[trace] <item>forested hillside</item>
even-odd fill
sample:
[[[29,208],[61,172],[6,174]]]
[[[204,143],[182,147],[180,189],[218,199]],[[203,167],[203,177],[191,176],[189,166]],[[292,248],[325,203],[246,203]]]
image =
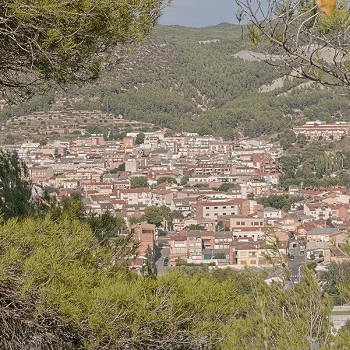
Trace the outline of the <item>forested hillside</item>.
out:
[[[154,123],[171,129],[218,135],[231,138],[236,134],[253,137],[278,132],[295,124],[308,120],[320,119],[329,122],[333,119],[346,120],[350,117],[348,98],[345,91],[338,89],[327,90],[315,85],[299,87],[304,81],[298,78],[286,79],[281,84],[275,84],[281,76],[275,68],[259,61],[239,58],[236,54],[244,50],[255,51],[243,33],[245,29],[236,25],[222,24],[217,26],[196,29],[176,26],[157,26],[145,43],[136,51],[126,58],[121,58],[117,67],[106,68],[100,80],[92,85],[71,87],[63,92],[55,93],[50,92],[49,96],[41,96],[16,107],[5,107],[1,112],[0,117],[5,120],[13,116],[50,108],[58,100],[65,99],[65,106],[78,110],[100,110],[123,116],[128,119]]]

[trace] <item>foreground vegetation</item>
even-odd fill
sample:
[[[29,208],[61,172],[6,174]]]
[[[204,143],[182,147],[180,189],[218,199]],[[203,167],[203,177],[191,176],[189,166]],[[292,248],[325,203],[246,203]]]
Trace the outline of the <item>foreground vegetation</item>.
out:
[[[319,344],[321,349],[346,349],[350,340],[350,329],[345,327],[336,338],[331,332],[330,315],[332,300],[329,294],[322,291],[312,270],[306,271],[304,280],[293,288],[284,288],[283,283],[275,282],[269,285],[263,281],[264,275],[258,275],[247,269],[241,272],[228,269],[215,269],[210,272],[204,270],[176,268],[161,276],[151,277],[137,275],[120,262],[127,246],[102,245],[89,225],[64,213],[57,215],[57,211],[51,210],[44,216],[31,216],[20,219],[13,218],[1,223],[0,258],[0,311],[2,315],[0,331],[0,348],[21,349],[31,342],[41,344],[42,348],[69,349],[201,349],[205,348],[220,349],[310,349],[310,341]],[[339,290],[348,291],[350,280],[346,279],[330,291],[339,297]]]

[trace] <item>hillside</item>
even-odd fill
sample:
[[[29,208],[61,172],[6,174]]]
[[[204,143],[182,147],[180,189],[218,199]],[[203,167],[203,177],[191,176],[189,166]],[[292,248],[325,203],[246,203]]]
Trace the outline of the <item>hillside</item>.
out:
[[[121,58],[117,67],[107,67],[99,81],[91,85],[70,87],[63,91],[39,96],[18,106],[6,107],[0,112],[0,118],[4,122],[10,118],[27,115],[32,112],[47,111],[53,108],[57,109],[57,101],[62,110],[67,107],[71,110],[96,110],[133,120],[149,123],[179,131],[191,131],[203,134],[212,134],[231,138],[242,134],[253,137],[275,133],[307,120],[321,119],[328,122],[335,120],[346,120],[350,119],[349,104],[345,91],[323,89],[317,85],[307,84],[299,78],[283,79],[276,69],[256,59],[255,48],[248,43],[243,29],[236,25],[223,23],[219,25],[203,28],[189,28],[177,26],[157,26],[145,43],[135,52],[129,56]]]

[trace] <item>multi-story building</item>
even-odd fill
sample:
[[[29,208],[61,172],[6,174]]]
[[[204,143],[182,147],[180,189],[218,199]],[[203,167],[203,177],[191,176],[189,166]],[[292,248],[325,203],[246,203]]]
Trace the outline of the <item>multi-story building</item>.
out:
[[[304,134],[309,140],[316,141],[322,140],[327,141],[333,141],[342,139],[350,134],[350,124],[341,122],[334,124],[324,124],[318,121],[316,122],[309,122],[302,126],[294,126],[293,131],[297,134]]]
[[[170,249],[170,265],[175,265],[177,259],[181,259],[186,261],[188,256],[188,246],[187,235],[183,235],[175,234],[177,235],[172,235],[169,241]]]
[[[196,218],[199,219],[207,218],[212,219],[217,219],[218,216],[225,216],[241,214],[246,215],[250,214],[250,207],[249,200],[245,199],[235,198],[237,199],[222,201],[223,200],[213,201],[202,201],[198,202],[195,206],[196,210]]]
[[[331,205],[322,203],[323,202],[316,201],[314,202],[309,202],[304,204],[304,214],[313,216],[316,220],[326,220],[332,217],[332,210]]]
[[[274,254],[272,254],[270,250],[266,248],[264,239],[259,241],[235,242],[230,243],[229,248],[229,259],[231,263],[239,268],[243,268],[246,266],[262,267],[266,267],[272,265],[273,261],[275,261],[279,258]],[[280,257],[287,255],[288,247],[288,242],[283,242],[281,241],[278,247]]]
[[[232,215],[228,216],[219,216],[217,217],[217,221],[223,223],[221,224],[225,225],[226,229],[230,231],[251,230],[251,231],[262,230],[265,228],[264,223],[264,218],[258,218],[250,216],[244,215]]]
[[[117,189],[116,191],[116,195],[119,196],[118,198],[125,201],[128,204],[141,204],[150,205],[151,191],[150,189],[146,188],[132,188],[130,189]]]
[[[155,239],[156,226],[145,222],[143,222],[130,226],[130,231],[134,233],[134,238],[140,242],[140,247],[139,245],[138,252],[139,256],[143,256],[144,257],[148,247],[150,248],[153,253],[154,249]]]

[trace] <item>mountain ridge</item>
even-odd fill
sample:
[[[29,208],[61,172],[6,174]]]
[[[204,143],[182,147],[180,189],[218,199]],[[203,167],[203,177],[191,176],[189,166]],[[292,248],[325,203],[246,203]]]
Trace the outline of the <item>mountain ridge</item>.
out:
[[[338,94],[346,92],[341,89],[323,90],[316,86],[294,89],[306,81],[296,77],[294,80],[285,79],[282,85],[271,91],[261,92],[262,86],[270,86],[277,79],[281,78],[281,74],[273,67],[258,61],[246,61],[234,55],[245,50],[259,51],[246,40],[246,28],[233,24],[223,24],[201,28],[158,25],[142,45],[131,55],[122,58],[116,68],[111,68],[103,72],[100,79],[92,84],[69,87],[62,91],[39,96],[18,106],[4,108],[0,113],[0,118],[5,122],[10,118],[52,108],[56,100],[65,100],[65,106],[74,110],[98,110],[140,122],[151,123],[177,131],[183,130],[231,138],[243,130],[245,136],[270,135],[308,120],[323,119],[328,122],[336,120],[349,120],[350,116],[348,99]]]

